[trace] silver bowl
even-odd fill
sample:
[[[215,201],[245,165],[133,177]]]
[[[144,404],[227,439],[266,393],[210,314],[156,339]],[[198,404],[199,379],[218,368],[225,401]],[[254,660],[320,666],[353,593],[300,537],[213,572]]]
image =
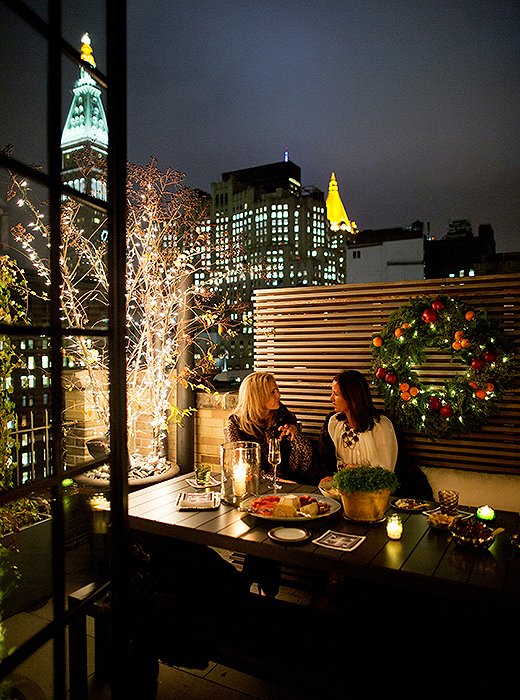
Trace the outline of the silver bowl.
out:
[[[495,531],[486,525],[474,519],[456,519],[449,528],[454,542],[457,544],[478,549],[488,549],[495,540]]]

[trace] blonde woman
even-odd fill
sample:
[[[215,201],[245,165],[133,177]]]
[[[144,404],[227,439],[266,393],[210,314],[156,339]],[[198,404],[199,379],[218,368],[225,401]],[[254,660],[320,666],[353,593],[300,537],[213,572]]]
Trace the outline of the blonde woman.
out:
[[[262,461],[261,468],[264,474],[270,474],[272,470],[267,458],[268,454],[268,437],[277,436],[281,439],[281,463],[277,470],[281,479],[307,483],[306,476],[310,476],[313,455],[310,441],[303,435],[296,416],[280,401],[281,395],[274,377],[271,373],[258,371],[247,375],[240,385],[237,405],[234,413],[229,417],[227,425],[228,439],[232,441],[253,441],[260,444]]]
[[[227,434],[230,441],[253,441],[260,444],[261,452],[261,468],[263,475],[269,475],[273,472],[268,460],[268,438],[274,436],[280,437],[281,459],[277,472],[281,479],[311,483],[307,481],[312,463],[312,447],[309,441],[302,433],[295,415],[281,403],[279,390],[272,373],[258,371],[247,375],[240,385],[236,410],[227,421]],[[246,555],[242,572],[248,586],[257,582],[259,594],[273,596],[278,595],[281,578],[281,566],[279,562],[263,559],[250,555]]]

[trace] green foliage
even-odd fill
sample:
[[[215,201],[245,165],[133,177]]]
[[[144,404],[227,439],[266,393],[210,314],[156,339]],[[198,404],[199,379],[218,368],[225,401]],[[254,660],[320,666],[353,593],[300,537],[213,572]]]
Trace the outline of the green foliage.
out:
[[[500,330],[484,310],[477,310],[463,301],[446,295],[414,298],[391,314],[381,333],[377,334],[380,345],[372,347],[372,362],[373,380],[391,418],[402,427],[425,433],[434,439],[477,430],[489,417],[497,412],[500,402],[517,366],[513,343]],[[426,362],[428,353],[435,359],[439,354],[450,355],[450,362],[455,365],[451,376],[427,383],[420,379],[419,366]],[[433,312],[432,320],[424,320],[423,314]],[[383,371],[395,375],[391,384]]]
[[[13,369],[22,365],[22,361],[17,354],[9,336],[0,335],[0,491],[5,491],[13,487],[13,474],[12,451],[16,444],[13,434],[13,423],[15,416],[15,406],[11,399],[12,388],[11,377]],[[24,275],[14,260],[6,256],[0,256],[0,322],[13,325],[26,325],[29,321],[27,314],[27,303],[30,293]],[[0,507],[0,536],[7,533],[16,532],[22,527],[39,521],[49,515],[50,507],[47,499],[33,498],[23,498]]]
[[[0,507],[0,536],[10,533],[16,534],[22,528],[45,519],[50,516],[50,504],[48,500],[44,498],[35,496],[30,498],[23,498]]]
[[[341,492],[346,493],[351,493],[359,491],[366,492],[373,492],[389,488],[392,493],[398,488],[398,480],[395,473],[380,466],[364,466],[347,467],[340,469],[333,475],[332,482],[333,486]]]
[[[10,338],[6,335],[0,335],[0,490],[4,490],[12,486],[12,451],[15,445],[15,439],[13,435],[12,428],[15,415],[15,406],[11,399],[12,390],[11,377],[14,368],[21,365],[21,361],[15,350]],[[0,256],[0,323],[11,324],[27,324],[27,301],[30,293],[24,276],[14,260],[6,256]]]

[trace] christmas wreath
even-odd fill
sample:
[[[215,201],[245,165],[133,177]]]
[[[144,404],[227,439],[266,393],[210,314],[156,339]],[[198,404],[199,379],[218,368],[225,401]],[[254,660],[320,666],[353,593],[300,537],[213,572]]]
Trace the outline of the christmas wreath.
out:
[[[433,439],[476,430],[497,410],[505,388],[511,378],[515,358],[513,344],[496,326],[484,310],[478,310],[456,298],[441,295],[433,298],[420,297],[414,298],[391,314],[383,330],[372,337],[372,366],[374,382],[392,419],[403,427],[426,433]],[[438,357],[439,353],[449,353],[454,367],[450,376],[435,378],[434,358],[429,369],[433,377],[428,384],[420,378],[420,367],[426,360],[428,352]]]

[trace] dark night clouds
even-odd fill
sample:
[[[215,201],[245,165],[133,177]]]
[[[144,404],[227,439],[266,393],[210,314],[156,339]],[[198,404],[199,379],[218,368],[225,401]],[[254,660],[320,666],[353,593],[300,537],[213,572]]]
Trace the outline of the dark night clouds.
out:
[[[207,190],[222,172],[280,160],[287,145],[292,160],[301,166],[303,183],[327,190],[331,170],[336,172],[344,204],[361,229],[407,225],[416,219],[430,222],[432,233],[444,234],[451,219],[470,218],[475,234],[480,223],[492,223],[500,252],[520,249],[519,3],[498,0],[392,1],[353,0],[291,1],[152,1],[148,3],[130,1],[128,5],[129,35],[129,159],[142,163],[155,154],[161,167],[171,166],[185,172],[187,184]]]
[[[143,164],[156,155],[161,168],[171,167],[186,172],[186,184],[208,191],[223,172],[281,160],[287,145],[292,160],[301,166],[303,183],[327,191],[331,171],[335,171],[344,203],[360,229],[408,225],[416,219],[430,222],[432,233],[443,235],[451,219],[469,218],[476,234],[480,222],[493,225],[499,253],[520,249],[520,2],[514,0],[214,0],[128,0],[128,160]],[[99,67],[104,70],[104,30],[94,24],[101,15],[102,0],[66,0],[64,28],[71,44],[78,45],[83,32],[89,30]],[[6,36],[0,56],[3,83],[14,94],[17,76],[32,74],[21,61],[35,56],[35,47],[22,51]],[[2,108],[0,124],[29,121],[33,112],[15,96]],[[27,148],[8,132],[2,139]],[[18,55],[19,65],[12,63],[13,51]]]

